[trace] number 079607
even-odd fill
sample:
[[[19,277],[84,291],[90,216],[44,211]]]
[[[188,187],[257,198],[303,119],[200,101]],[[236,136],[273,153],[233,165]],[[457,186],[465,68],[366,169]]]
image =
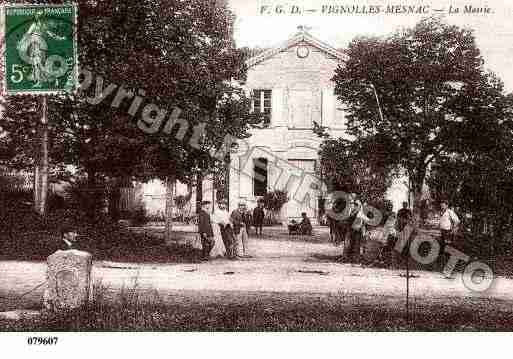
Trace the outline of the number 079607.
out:
[[[56,345],[58,341],[58,337],[28,337],[27,340],[27,344],[30,345]]]

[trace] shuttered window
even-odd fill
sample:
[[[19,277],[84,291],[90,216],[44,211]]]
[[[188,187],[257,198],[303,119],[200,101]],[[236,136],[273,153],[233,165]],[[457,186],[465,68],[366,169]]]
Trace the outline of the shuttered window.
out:
[[[260,113],[264,114],[264,125],[268,126],[271,120],[272,106],[272,90],[266,89],[257,89],[253,91],[252,96],[252,100],[253,112]]]

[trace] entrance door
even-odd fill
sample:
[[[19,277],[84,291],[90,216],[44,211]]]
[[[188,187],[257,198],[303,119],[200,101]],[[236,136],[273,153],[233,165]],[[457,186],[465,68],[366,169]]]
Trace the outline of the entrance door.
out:
[[[309,189],[308,195],[303,198],[294,198],[294,195],[301,183],[301,178],[293,176],[287,185],[287,190],[289,198],[289,202],[287,204],[287,217],[296,219],[300,218],[302,212],[306,212],[308,217],[312,220],[316,218],[317,214],[317,191],[313,189]],[[288,162],[296,168],[298,168],[298,174],[302,172],[311,174],[315,174],[315,165],[316,161],[311,159],[289,159]]]

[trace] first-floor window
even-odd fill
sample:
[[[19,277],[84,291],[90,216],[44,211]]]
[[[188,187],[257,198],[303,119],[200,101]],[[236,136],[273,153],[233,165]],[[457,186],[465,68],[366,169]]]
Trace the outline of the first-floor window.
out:
[[[254,160],[254,167],[253,188],[254,196],[263,196],[267,193],[268,179],[268,162],[266,158],[258,158]]]
[[[253,111],[256,113],[260,113],[264,115],[264,125],[267,126],[269,125],[271,120],[272,102],[272,90],[264,89],[254,89],[252,95],[252,99]]]

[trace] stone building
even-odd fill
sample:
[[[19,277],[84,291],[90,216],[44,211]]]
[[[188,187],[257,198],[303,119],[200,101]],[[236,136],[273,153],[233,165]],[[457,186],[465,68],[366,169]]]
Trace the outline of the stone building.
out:
[[[302,212],[306,212],[310,218],[316,219],[319,211],[321,193],[318,186],[308,187],[308,196],[295,196],[303,180],[299,173],[315,175],[318,162],[318,151],[321,140],[313,131],[314,122],[327,128],[329,133],[336,138],[344,135],[345,121],[344,112],[334,93],[334,84],[331,80],[335,73],[335,69],[343,62],[345,55],[329,45],[314,37],[299,26],[299,32],[284,42],[249,59],[247,80],[244,86],[253,99],[252,103],[253,111],[264,113],[266,120],[263,128],[251,129],[252,137],[239,142],[238,151],[231,155],[230,184],[230,208],[236,208],[238,201],[246,201],[250,207],[256,206],[256,200],[267,192],[278,189],[288,191],[289,201],[284,207],[281,214],[282,219],[300,218]]]

